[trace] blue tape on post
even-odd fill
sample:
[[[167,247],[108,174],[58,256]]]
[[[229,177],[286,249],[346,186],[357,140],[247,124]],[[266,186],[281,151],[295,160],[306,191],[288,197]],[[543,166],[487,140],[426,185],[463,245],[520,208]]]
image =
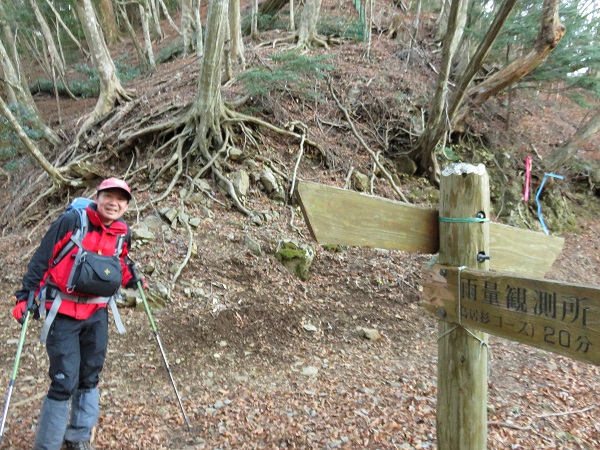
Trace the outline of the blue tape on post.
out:
[[[547,178],[550,177],[561,179],[561,181],[565,177],[560,175],[550,173],[546,173],[543,178],[542,182],[536,194],[536,198],[538,217],[542,227],[546,235],[550,234],[546,225],[543,219],[541,210],[540,195],[542,191]]]

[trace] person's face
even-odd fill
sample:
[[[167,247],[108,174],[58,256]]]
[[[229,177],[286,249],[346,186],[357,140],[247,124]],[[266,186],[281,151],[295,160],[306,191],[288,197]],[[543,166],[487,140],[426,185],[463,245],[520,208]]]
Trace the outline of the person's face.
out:
[[[128,208],[128,196],[123,190],[116,188],[112,189],[101,190],[96,196],[97,211],[102,221],[105,225],[108,225],[122,217]]]

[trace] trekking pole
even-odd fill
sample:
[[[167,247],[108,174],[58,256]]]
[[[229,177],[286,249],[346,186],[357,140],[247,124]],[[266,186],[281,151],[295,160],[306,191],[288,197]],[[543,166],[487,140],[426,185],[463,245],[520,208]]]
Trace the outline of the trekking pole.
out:
[[[178,391],[169,365],[154,321],[143,289],[142,282],[134,266],[132,266],[132,271],[135,278],[138,279],[137,284],[144,306],[161,353],[167,371],[181,410],[185,424],[186,424],[189,432],[191,429],[190,423],[186,414]]]
[[[34,305],[35,291],[30,291],[26,309],[24,317],[19,341],[14,365],[4,405],[2,418],[0,428],[0,444],[1,446],[6,421],[7,417],[10,400],[14,386],[18,371],[19,364],[29,321],[32,312],[35,306]]]

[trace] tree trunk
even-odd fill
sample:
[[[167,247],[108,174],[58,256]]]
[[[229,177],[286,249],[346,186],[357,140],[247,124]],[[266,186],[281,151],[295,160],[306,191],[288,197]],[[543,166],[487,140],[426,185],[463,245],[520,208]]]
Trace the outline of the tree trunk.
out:
[[[193,53],[195,49],[195,38],[194,29],[193,0],[181,0],[181,31],[183,46],[183,56],[185,57]]]
[[[441,137],[445,132],[448,126],[447,107],[448,83],[451,64],[459,37],[456,29],[461,11],[464,12],[463,3],[468,0],[453,0],[449,11],[447,31],[443,45],[442,61],[435,94],[429,107],[429,113],[425,129],[419,139],[415,148],[410,152],[410,156],[417,160],[420,170],[427,174],[432,183],[439,185],[440,177],[440,170],[435,155],[435,149]]]
[[[51,72],[54,74],[55,69],[58,73],[58,77],[62,81],[66,91],[70,97],[74,99],[75,97],[69,89],[64,62],[55,44],[53,35],[47,22],[39,8],[36,0],[28,0],[33,11],[40,29],[48,54],[50,58]],[[56,92],[56,81],[53,77],[54,86]]]
[[[458,60],[453,61],[453,78],[458,78],[467,70],[477,44],[476,43],[474,35],[475,32],[481,32],[482,22],[481,20],[483,4],[477,1],[471,1],[467,11],[465,27],[472,31],[467,35],[463,34],[458,51],[461,56]]]
[[[28,119],[33,125],[33,127],[39,130],[47,141],[53,145],[57,145],[61,142],[57,134],[52,131],[45,123],[40,115],[37,107],[29,90],[24,88],[19,79],[13,63],[8,54],[1,40],[0,41],[0,62],[3,70],[5,90],[8,96],[9,102],[20,105],[23,109],[27,111],[29,115]]]
[[[299,25],[297,34],[298,46],[303,47],[310,47],[313,42],[318,42],[317,31],[316,31],[322,0],[306,0],[300,16]]]
[[[76,186],[81,183],[70,181],[64,178],[62,174],[55,169],[53,165],[49,162],[26,134],[21,126],[11,112],[2,98],[0,97],[0,114],[5,117],[13,130],[18,136],[31,156],[36,160],[39,165],[51,178],[57,185],[67,185]]]
[[[118,5],[118,11],[121,17],[123,26],[125,27],[128,33],[135,48],[139,63],[142,67],[144,71],[151,71],[150,67],[150,63],[138,39],[135,31],[128,17],[125,9],[122,5]]]
[[[144,44],[146,60],[148,63],[148,67],[150,72],[155,72],[157,68],[154,55],[150,33],[149,21],[151,20],[150,15],[148,1],[144,0],[139,4],[140,16],[142,20],[142,26],[144,38]]]
[[[458,111],[452,121],[455,126],[461,124],[472,109],[481,105],[488,99],[497,94],[510,85],[516,82],[540,65],[548,55],[558,44],[564,35],[566,30],[565,26],[560,22],[559,13],[559,0],[544,0],[541,26],[532,50],[522,57],[517,59],[503,69],[481,83],[469,89],[466,96],[468,100]]]
[[[111,45],[117,42],[119,32],[114,10],[112,0],[98,0],[98,6],[99,18],[106,41],[110,45]]]
[[[130,95],[123,87],[117,75],[116,69],[105,42],[104,37],[96,16],[91,0],[77,0],[76,4],[78,16],[80,20],[90,50],[92,61],[98,73],[100,84],[100,92],[97,104],[91,116],[87,119],[79,133],[79,136],[88,129],[97,120],[103,117],[107,114],[117,105],[125,102],[131,99]]]
[[[480,44],[472,58],[471,62],[461,76],[453,93],[449,102],[448,116],[453,124],[455,113],[462,104],[469,86],[477,73],[481,68],[494,42],[498,36],[503,25],[514,8],[517,0],[505,0],[501,6],[486,34]],[[438,140],[441,139],[441,134],[447,129],[444,126],[444,130],[437,130]]]
[[[17,77],[23,89],[29,92],[29,89],[26,78],[23,74],[17,49],[16,39],[13,33],[2,2],[0,0],[0,25],[2,29],[2,34],[4,38],[4,42],[6,43],[8,55],[14,66],[13,67]]]
[[[228,24],[227,20],[229,0],[210,0],[208,15],[206,22],[206,34],[204,54],[201,64],[197,88],[197,95],[190,109],[188,122],[195,127],[195,140],[203,157],[208,161],[211,157],[211,152],[215,146],[220,146],[222,142],[221,129],[221,119],[224,107],[221,95],[221,74],[223,53]]]
[[[449,12],[450,10],[451,0],[441,0],[440,10],[435,23],[436,31],[435,36],[435,40],[439,42],[443,41],[445,36],[448,29]]]
[[[164,34],[161,28],[160,23],[160,10],[156,4],[155,0],[148,0],[145,4],[146,8],[150,18],[149,23],[153,35],[161,42],[164,38]]]
[[[282,9],[288,4],[289,0],[265,0],[258,8],[258,13],[255,12],[251,19],[256,19],[260,17],[270,16],[272,18]],[[251,20],[245,22],[242,26],[242,31],[243,35],[248,35],[251,30]]]
[[[250,28],[251,39],[254,41],[258,41],[259,37],[258,28],[258,15],[259,11],[258,0],[252,0],[252,10]]]
[[[581,145],[590,139],[594,135],[600,132],[600,109],[598,109],[593,116],[578,129],[572,138],[559,147],[554,150],[545,161],[545,166],[548,172],[553,172],[568,162],[572,158],[575,156]]]
[[[228,17],[229,21],[230,37],[230,59],[239,70],[243,71],[245,67],[244,46],[242,39],[241,26],[240,0],[230,0]]]
[[[469,3],[474,0],[463,0],[460,4],[459,11],[454,24],[448,24],[454,26],[455,30],[455,35],[452,41],[453,48],[450,49],[451,55],[455,55],[463,38],[465,26],[467,22],[467,17],[468,15]],[[454,60],[454,57],[451,58]]]
[[[168,21],[170,25],[177,33],[177,34],[181,35],[181,30],[178,28],[173,19],[169,13],[168,9],[164,1],[165,0],[159,0],[159,3],[162,11],[165,17]]]
[[[88,53],[82,46],[78,39],[73,35],[71,31],[62,19],[60,15],[50,0],[45,0],[47,4],[54,14],[56,20],[63,30],[72,41],[78,48],[86,58],[90,55]]]
[[[200,8],[201,0],[194,0],[193,4],[194,16],[194,25],[196,45],[196,54],[199,60],[203,59],[204,53],[204,44],[202,24],[201,19],[200,12]]]

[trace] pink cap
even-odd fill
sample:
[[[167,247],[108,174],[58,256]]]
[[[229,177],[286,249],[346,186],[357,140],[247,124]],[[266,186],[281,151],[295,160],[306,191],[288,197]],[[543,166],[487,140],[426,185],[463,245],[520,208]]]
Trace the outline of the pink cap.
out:
[[[124,180],[113,177],[103,180],[96,190],[99,192],[106,189],[117,188],[122,190],[126,192],[129,200],[131,199],[131,189]]]

